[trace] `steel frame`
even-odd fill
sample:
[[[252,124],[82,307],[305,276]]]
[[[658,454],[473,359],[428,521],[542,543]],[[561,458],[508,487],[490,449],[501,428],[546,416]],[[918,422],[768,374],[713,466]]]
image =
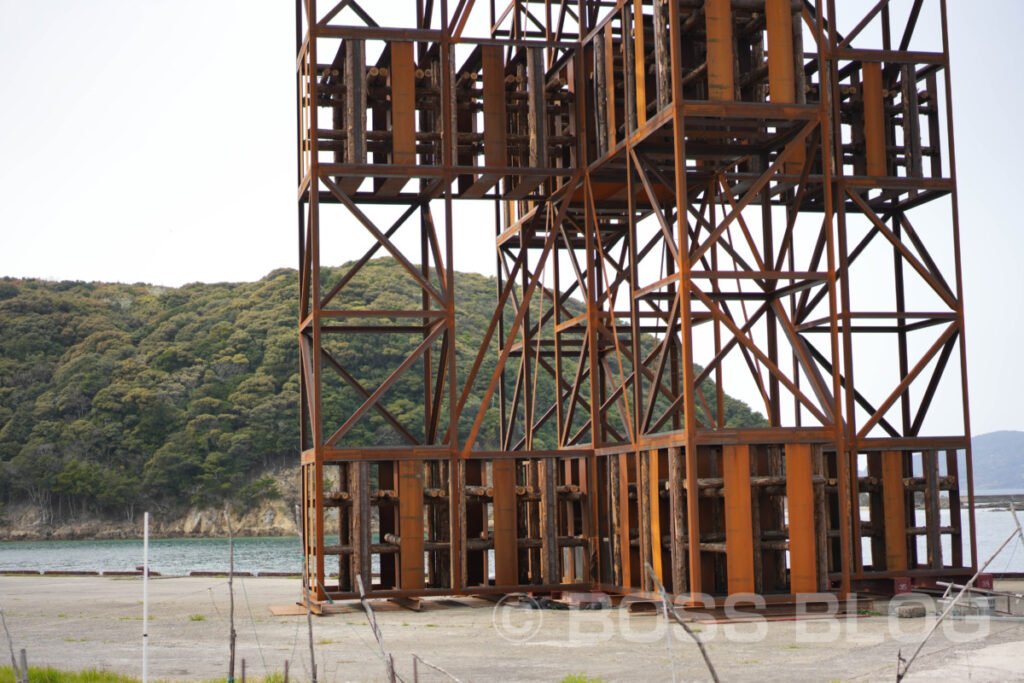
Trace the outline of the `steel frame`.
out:
[[[597,589],[637,593],[653,590],[644,563],[677,595],[841,591],[900,578],[926,581],[972,573],[976,558],[946,2],[877,2],[849,28],[833,0],[611,0],[407,3],[406,15],[353,1],[296,0],[304,585],[311,604],[357,596],[356,577],[377,597]],[[479,198],[493,203],[498,280],[495,310],[482,339],[460,339],[453,253],[455,202]],[[367,278],[372,258],[387,254],[401,265],[419,301],[383,308],[345,297]],[[762,399],[767,426],[730,425],[725,389],[742,380]],[[342,269],[328,267],[320,241],[328,232],[369,234],[372,245]],[[376,338],[395,367],[383,378],[357,366],[343,341]],[[416,385],[424,398],[411,419],[386,400],[389,389]],[[937,399],[957,403],[963,424],[937,431],[928,421]],[[485,13],[486,36],[463,37]],[[970,503],[965,524],[960,515],[962,482]],[[941,520],[941,492],[949,496],[950,520]],[[918,42],[939,39],[940,49],[911,50]],[[472,361],[464,377],[455,367],[460,353]],[[939,25],[923,37],[922,15]],[[962,535],[970,536],[969,558],[960,553]]]

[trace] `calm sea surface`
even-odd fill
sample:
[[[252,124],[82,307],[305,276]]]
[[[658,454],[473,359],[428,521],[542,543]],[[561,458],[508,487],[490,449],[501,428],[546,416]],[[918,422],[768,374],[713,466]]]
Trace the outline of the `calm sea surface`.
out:
[[[87,571],[130,571],[142,563],[143,552],[141,540],[110,540],[102,541],[0,542],[0,570]],[[187,574],[191,571],[228,571],[228,542],[224,539],[154,539],[150,545],[150,565],[152,570],[165,575]],[[300,572],[302,567],[301,548],[298,537],[277,537],[273,538],[241,538],[235,540],[235,571],[262,572]],[[1013,517],[1007,510],[981,509],[976,511],[979,565],[989,558],[1015,528]],[[1024,544],[1016,539],[988,567],[989,572],[1024,572]],[[944,536],[944,559],[949,557],[949,536]],[[924,537],[919,537],[919,553],[922,558],[925,552]],[[924,524],[924,510],[917,510],[918,524]],[[942,510],[943,525],[948,524],[948,510]],[[969,549],[965,549],[964,558],[969,558]],[[1024,521],[1024,512],[1017,513]]]
[[[141,540],[73,541],[8,542],[0,544],[0,570],[23,569],[51,571],[131,571],[143,563],[143,545]],[[229,548],[227,539],[150,539],[150,570],[166,575],[187,574],[191,571],[227,571],[229,564]],[[261,572],[287,572],[300,573],[302,568],[301,546],[298,537],[274,537],[270,538],[237,538],[234,543],[234,565],[236,571]]]

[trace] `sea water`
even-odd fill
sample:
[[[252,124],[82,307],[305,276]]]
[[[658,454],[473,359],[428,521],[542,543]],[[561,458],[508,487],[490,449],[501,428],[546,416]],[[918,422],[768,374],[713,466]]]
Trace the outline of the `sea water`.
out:
[[[85,571],[130,571],[142,564],[142,540],[0,542],[0,570]],[[165,575],[185,575],[192,571],[226,572],[229,564],[229,549],[227,539],[153,539],[150,545],[150,569]],[[234,567],[238,572],[279,572],[300,573],[302,568],[301,545],[297,537],[265,537],[261,538],[239,538],[234,540]],[[979,566],[992,555],[1016,527],[1010,511],[1003,509],[982,508],[976,510],[978,557]],[[1018,539],[1008,545],[988,568],[989,572],[1024,572],[1024,544]],[[947,534],[943,539],[943,560],[948,563],[950,556],[950,538]],[[925,557],[925,537],[920,535],[917,540],[919,547],[919,557]],[[965,533],[963,558],[970,563],[970,546]],[[918,525],[924,525],[924,510],[917,510]],[[968,529],[967,510],[962,510],[962,526]],[[943,525],[948,525],[949,511],[941,511]],[[870,550],[865,542],[865,557],[870,557]],[[1024,510],[1017,514],[1024,522]]]
[[[0,543],[0,570],[87,571],[132,571],[142,564],[143,553],[142,540],[76,540],[72,541],[21,541]],[[151,539],[149,552],[150,570],[165,575],[186,575],[193,571],[227,572],[229,565],[229,544],[227,539],[199,538]],[[279,572],[302,573],[302,549],[298,537],[234,538],[234,569],[239,572]]]

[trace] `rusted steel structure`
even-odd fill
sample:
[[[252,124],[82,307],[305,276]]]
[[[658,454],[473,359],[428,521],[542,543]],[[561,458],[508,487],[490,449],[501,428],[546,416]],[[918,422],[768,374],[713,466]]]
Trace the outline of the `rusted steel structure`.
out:
[[[308,594],[313,602],[354,597],[360,575],[371,596],[394,597],[582,588],[626,592],[650,591],[647,562],[676,595],[849,591],[870,583],[967,575],[976,564],[972,513],[960,514],[960,490],[972,496],[963,312],[945,1],[915,0],[857,3],[811,0],[426,0],[380,3],[297,0],[303,523]],[[462,199],[485,200],[470,230],[494,230],[498,283],[494,315],[481,339],[460,335],[453,257]],[[376,255],[394,258],[420,295],[414,306],[349,310],[337,303]],[[372,384],[336,350],[338,339],[401,335],[410,343],[390,353],[394,371]],[[728,423],[725,390],[743,386],[760,399],[766,425],[736,428]],[[360,234],[371,239],[345,269],[327,269],[324,240]],[[387,392],[400,382],[419,386],[423,405],[409,417],[388,407]],[[371,445],[355,436],[371,416],[381,424]],[[456,369],[457,346],[472,346],[469,372]],[[339,409],[341,391],[357,397],[354,409]],[[498,434],[486,448],[479,437],[486,427]]]

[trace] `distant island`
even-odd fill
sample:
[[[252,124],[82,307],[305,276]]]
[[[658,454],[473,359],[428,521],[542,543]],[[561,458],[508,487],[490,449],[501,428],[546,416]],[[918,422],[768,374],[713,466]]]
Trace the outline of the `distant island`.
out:
[[[973,437],[971,441],[974,482],[976,492],[1017,490],[1024,492],[1024,431],[995,431]]]

